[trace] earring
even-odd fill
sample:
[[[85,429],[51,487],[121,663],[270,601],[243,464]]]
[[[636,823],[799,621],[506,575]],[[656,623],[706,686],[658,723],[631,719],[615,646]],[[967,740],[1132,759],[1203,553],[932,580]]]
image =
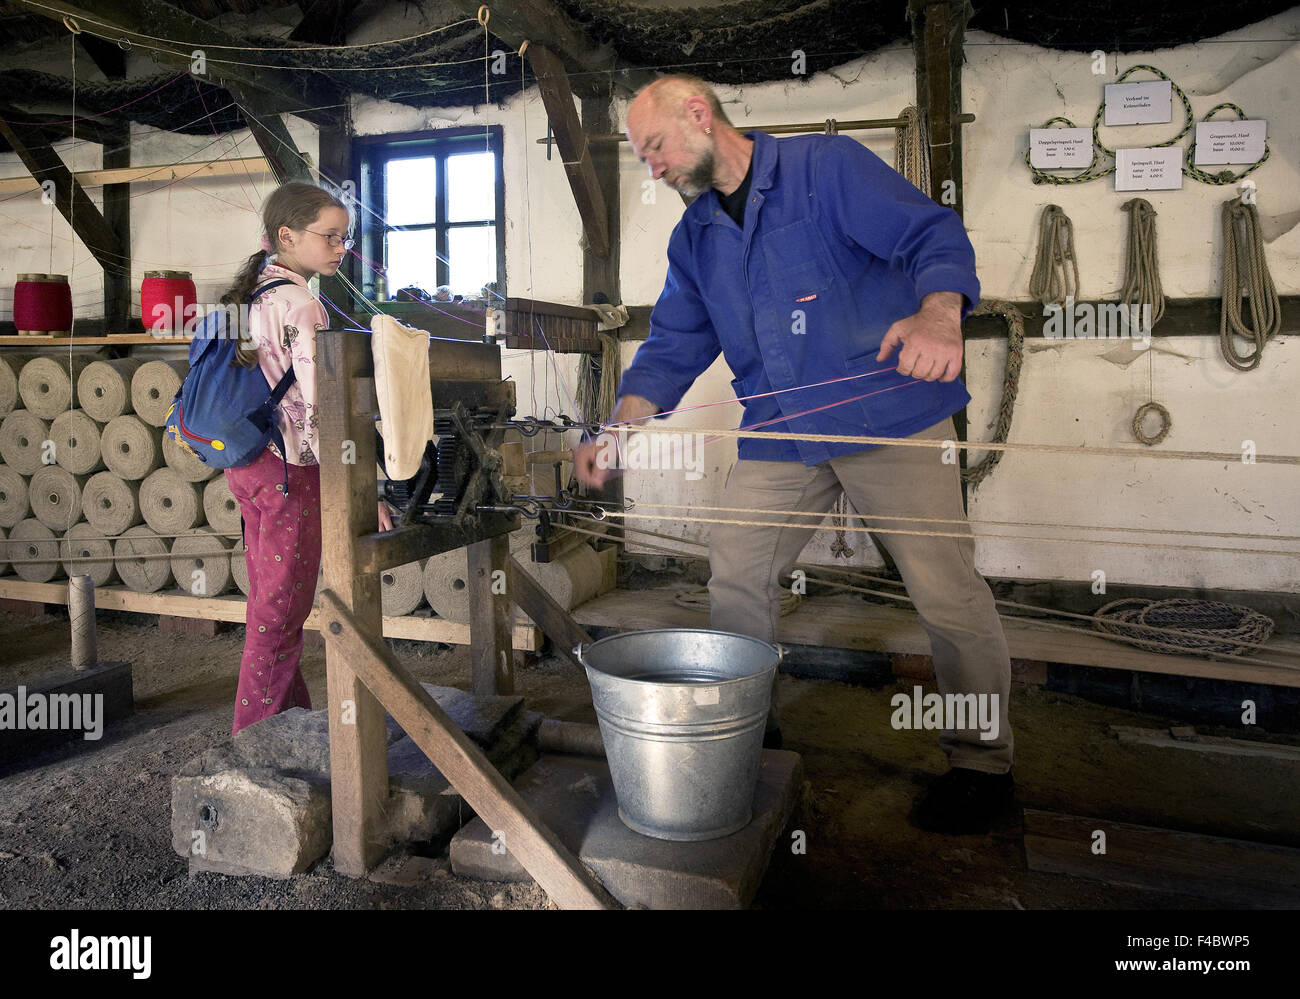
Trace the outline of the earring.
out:
[[[706,127],[703,132],[707,135],[711,135],[712,131],[711,127]]]

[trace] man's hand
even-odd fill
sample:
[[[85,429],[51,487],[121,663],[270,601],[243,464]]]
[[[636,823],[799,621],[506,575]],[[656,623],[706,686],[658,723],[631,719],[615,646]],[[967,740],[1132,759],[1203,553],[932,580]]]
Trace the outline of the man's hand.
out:
[[[378,526],[380,531],[389,531],[393,529],[392,516],[396,511],[385,500],[381,499],[378,502]]]
[[[926,381],[952,382],[959,375],[962,363],[963,343],[960,319],[962,295],[954,292],[935,292],[926,296],[919,311],[914,315],[894,323],[886,333],[875,360],[884,362],[897,346],[901,344],[897,368],[900,374]]]
[[[618,468],[617,441],[615,434],[608,433],[596,438],[585,439],[574,451],[574,463],[575,475],[582,486],[589,488],[601,488],[615,475]],[[621,398],[610,417],[611,424],[640,420],[659,412],[659,406],[642,397],[630,395]]]

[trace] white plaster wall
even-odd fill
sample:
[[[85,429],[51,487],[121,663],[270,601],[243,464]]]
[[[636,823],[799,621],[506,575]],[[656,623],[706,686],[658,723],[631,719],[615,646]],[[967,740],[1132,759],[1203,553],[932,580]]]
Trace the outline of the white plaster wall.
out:
[[[1292,110],[1300,64],[1299,8],[1238,32],[1177,50],[1106,57],[1106,75],[1095,75],[1088,55],[1055,52],[971,33],[963,82],[965,104],[979,119],[964,131],[966,223],[977,252],[984,296],[1026,300],[1042,206],[1058,203],[1073,220],[1083,299],[1115,300],[1123,281],[1126,215],[1120,206],[1132,197],[1145,197],[1156,209],[1161,280],[1168,297],[1218,297],[1222,258],[1221,205],[1239,192],[1186,179],[1181,191],[1116,193],[1113,177],[1078,185],[1036,186],[1023,162],[1028,130],[1059,114],[1089,128],[1106,84],[1135,63],[1158,66],[1187,93],[1198,121],[1215,104],[1230,101],[1267,122],[1271,159],[1254,173],[1267,260],[1280,295],[1300,293],[1300,121]],[[1172,547],[984,540],[978,544],[977,563],[986,574],[1027,578],[1087,580],[1099,568],[1109,581],[1300,592],[1300,558],[1192,550],[1192,546],[1296,550],[1296,545],[1267,539],[1300,535],[1299,470],[1296,466],[1010,453],[971,498],[970,513],[976,521],[1056,524],[1055,530],[985,526],[981,532],[1097,539],[1096,526],[1259,535],[1255,538],[1190,537],[1184,534],[1102,533],[1104,538]],[[1171,411],[1172,433],[1156,450],[1240,453],[1247,439],[1262,453],[1300,454],[1296,340],[1300,317],[1287,315],[1283,337],[1268,344],[1261,368],[1242,374],[1223,361],[1216,337],[1155,337],[1149,354],[1116,353],[1114,342],[1038,341],[1026,352],[1011,441],[1137,449],[1130,422],[1137,407],[1154,398]],[[979,340],[967,345],[970,436],[990,434],[1001,387],[1006,342]],[[1111,148],[1159,142],[1177,133],[1185,119],[1175,97],[1175,124],[1101,129],[1101,140]]]

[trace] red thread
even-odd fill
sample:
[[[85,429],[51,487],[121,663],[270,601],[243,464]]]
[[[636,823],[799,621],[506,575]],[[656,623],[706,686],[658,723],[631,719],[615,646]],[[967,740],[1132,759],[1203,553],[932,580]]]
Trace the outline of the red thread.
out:
[[[67,332],[71,330],[73,312],[70,286],[65,275],[32,275],[37,280],[20,280],[15,284],[14,299],[14,329],[22,331]]]
[[[186,322],[194,317],[197,311],[197,295],[195,285],[188,272],[174,271],[147,272],[140,289],[141,317],[146,329],[152,332],[165,333],[184,331]]]

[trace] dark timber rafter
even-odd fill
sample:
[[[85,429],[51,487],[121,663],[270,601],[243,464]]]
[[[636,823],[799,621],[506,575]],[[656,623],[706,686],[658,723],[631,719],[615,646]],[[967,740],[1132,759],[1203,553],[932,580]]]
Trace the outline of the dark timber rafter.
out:
[[[517,50],[526,40],[530,46],[542,45],[558,56],[571,71],[572,91],[580,97],[594,97],[608,93],[611,85],[631,93],[653,80],[656,76],[651,71],[634,68],[617,68],[615,53],[610,45],[597,45],[562,11],[548,0],[514,0],[507,4],[490,6],[488,28],[491,33]],[[479,0],[450,0],[450,7],[470,18],[476,17],[480,6]]]
[[[66,16],[74,18],[84,32],[125,40],[155,54],[160,62],[190,71],[193,51],[207,45],[242,45],[243,41],[162,0],[41,0],[40,5],[23,0],[12,0],[13,4],[59,22]],[[203,52],[208,66],[204,79],[224,85],[228,82],[238,85],[248,94],[256,90],[278,111],[298,114],[317,125],[328,126],[337,123],[337,107],[344,101],[337,87],[310,71],[267,68],[232,64],[219,60],[255,61],[247,54],[216,48]],[[183,39],[187,47],[158,43],[155,38]]]
[[[50,143],[44,132],[37,125],[9,118],[0,120],[0,134],[6,139],[39,184],[53,180],[55,205],[72,226],[78,237],[110,276],[120,276],[129,266],[126,250],[97,207],[86,194]]]
[[[596,257],[607,258],[610,248],[609,228],[606,202],[597,177],[588,142],[575,106],[567,75],[559,58],[542,45],[530,43],[526,53],[535,74],[582,221],[589,249]]]

